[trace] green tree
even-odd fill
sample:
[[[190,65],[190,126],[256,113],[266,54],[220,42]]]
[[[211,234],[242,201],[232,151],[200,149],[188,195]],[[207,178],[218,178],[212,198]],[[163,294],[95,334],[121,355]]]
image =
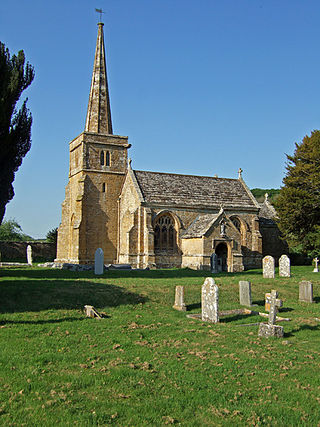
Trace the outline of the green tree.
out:
[[[29,236],[23,233],[21,226],[19,225],[15,219],[10,219],[2,222],[0,226],[0,240],[3,241],[17,241],[34,240]]]
[[[14,197],[13,183],[16,172],[20,166],[24,157],[31,147],[31,132],[32,118],[31,114],[27,108],[27,99],[24,100],[20,109],[15,108],[23,91],[30,85],[34,78],[34,69],[29,63],[25,63],[25,56],[22,50],[10,58],[9,50],[0,41],[0,225],[4,216],[6,204]]]
[[[300,144],[296,143],[295,151],[293,156],[287,155],[288,162],[286,167],[287,171],[279,196],[276,202],[276,207],[279,217],[279,227],[283,236],[291,248],[301,248],[301,250],[311,256],[319,254],[320,250],[320,130],[314,130],[310,136],[305,136]]]
[[[57,244],[57,236],[58,228],[56,228],[58,227],[54,228],[48,231],[48,233],[46,235],[46,240],[49,242]]]

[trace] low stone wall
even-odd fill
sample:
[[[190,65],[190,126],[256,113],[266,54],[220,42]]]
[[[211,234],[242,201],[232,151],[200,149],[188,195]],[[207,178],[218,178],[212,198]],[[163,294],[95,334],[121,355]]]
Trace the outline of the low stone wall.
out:
[[[54,261],[56,254],[56,244],[54,243],[28,241],[26,242],[18,242],[0,241],[0,245],[1,261],[12,261],[27,262],[26,254],[27,246],[30,245],[32,249],[32,257],[34,262]]]

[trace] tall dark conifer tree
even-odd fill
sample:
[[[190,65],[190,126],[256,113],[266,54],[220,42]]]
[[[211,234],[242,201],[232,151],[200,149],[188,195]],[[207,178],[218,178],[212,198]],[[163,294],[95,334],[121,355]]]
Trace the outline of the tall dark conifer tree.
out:
[[[293,156],[287,155],[287,173],[283,181],[284,186],[281,189],[280,194],[276,202],[276,207],[279,217],[279,227],[284,237],[291,247],[298,247],[312,256],[320,254],[320,130],[314,130],[310,136],[305,136],[303,140],[300,144],[296,144],[296,148]]]
[[[34,69],[29,63],[25,63],[25,56],[23,50],[19,51],[17,55],[10,56],[9,50],[0,41],[0,225],[4,216],[6,204],[13,198],[14,194],[13,185],[15,174],[22,162],[22,160],[31,147],[31,132],[32,118],[31,114],[27,108],[27,98],[22,104],[21,108],[17,110],[16,105],[23,91],[30,85],[34,78]]]

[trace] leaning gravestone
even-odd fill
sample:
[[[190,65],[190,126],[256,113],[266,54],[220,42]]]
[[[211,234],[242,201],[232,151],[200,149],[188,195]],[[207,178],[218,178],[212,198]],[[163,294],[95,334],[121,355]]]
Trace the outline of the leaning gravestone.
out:
[[[253,305],[252,304],[251,295],[251,282],[247,281],[239,281],[239,295],[240,305],[249,306]]]
[[[206,278],[204,283],[202,286],[202,299],[201,303],[202,307],[202,316],[201,314],[202,321],[206,321],[215,323],[219,322],[219,290],[213,278]]]
[[[28,265],[32,265],[32,248],[29,244],[27,247],[27,261]]]
[[[100,275],[103,274],[104,270],[104,253],[102,249],[100,248],[98,248],[95,253],[95,273],[96,275]]]
[[[181,311],[186,311],[186,306],[184,300],[184,286],[176,286],[175,291],[175,302],[173,306],[174,309]]]
[[[278,299],[278,294],[276,290],[271,290],[270,306],[270,310],[268,319],[268,323],[260,323],[259,327],[258,336],[264,337],[268,338],[268,337],[272,336],[280,338],[284,335],[283,327],[275,324],[278,308],[282,306],[282,300]]]
[[[274,258],[271,256],[265,256],[263,259],[263,277],[266,278],[274,278],[275,276],[275,265]]]
[[[299,301],[310,303],[313,303],[313,286],[312,282],[308,281],[301,281],[299,284]]]
[[[288,256],[284,254],[284,255],[281,256],[279,260],[279,276],[282,277],[289,277],[291,276],[290,271],[290,260]]]

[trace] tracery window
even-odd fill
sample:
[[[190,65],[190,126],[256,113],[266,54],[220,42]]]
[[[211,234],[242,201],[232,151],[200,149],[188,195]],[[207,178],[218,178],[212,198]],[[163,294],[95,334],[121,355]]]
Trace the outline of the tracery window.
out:
[[[155,251],[159,251],[172,252],[176,250],[176,232],[173,218],[169,214],[165,214],[156,219],[154,226],[154,245]]]

